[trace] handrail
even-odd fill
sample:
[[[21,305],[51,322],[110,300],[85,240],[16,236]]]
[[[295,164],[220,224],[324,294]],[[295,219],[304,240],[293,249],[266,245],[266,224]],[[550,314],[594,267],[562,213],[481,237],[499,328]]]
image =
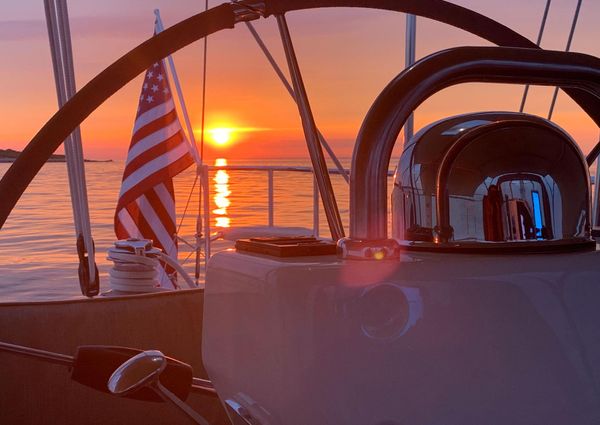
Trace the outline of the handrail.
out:
[[[219,170],[234,171],[268,171],[295,172],[313,173],[312,167],[306,166],[264,166],[242,165],[223,165],[221,166],[213,165],[208,167],[209,171]],[[335,168],[328,169],[329,174],[335,174],[339,175],[343,172],[348,175],[350,175],[350,170],[346,169],[340,170]],[[393,171],[388,171],[388,175],[393,176]]]
[[[382,91],[365,118],[358,137],[353,156],[350,195],[350,239],[356,241],[368,241],[387,240],[387,191],[386,178],[392,150],[400,130],[414,109],[433,94],[447,87],[465,82],[527,83],[567,87],[585,92],[596,101],[589,104],[588,113],[596,120],[600,120],[600,59],[579,53],[570,53],[518,48],[474,47],[464,47],[451,49],[430,55],[399,75]]]
[[[296,172],[309,174],[313,174],[313,167],[305,166],[283,166],[269,165],[265,166],[253,165],[210,165],[206,167],[210,173],[221,170],[228,171],[257,172],[264,172],[268,174],[268,182],[267,186],[268,198],[268,226],[274,226],[274,172]],[[316,183],[313,179],[313,231],[316,237],[319,235],[319,199]],[[334,175],[350,175],[350,169],[329,168],[328,173]],[[395,172],[388,170],[387,176],[391,178]]]

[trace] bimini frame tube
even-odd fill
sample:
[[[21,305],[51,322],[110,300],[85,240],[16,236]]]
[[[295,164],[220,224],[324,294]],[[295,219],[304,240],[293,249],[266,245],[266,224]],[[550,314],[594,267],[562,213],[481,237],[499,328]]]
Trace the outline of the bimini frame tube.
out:
[[[387,234],[387,174],[392,150],[400,130],[412,112],[426,99],[443,89],[453,85],[469,82],[485,82],[527,84],[567,87],[589,93],[595,100],[592,113],[596,111],[594,119],[598,125],[597,115],[600,110],[600,59],[584,54],[517,48],[479,47],[464,47],[451,49],[431,55],[397,76],[381,93],[367,114],[360,131],[353,155],[350,194],[350,237],[340,242],[341,254],[346,257],[381,258],[398,255],[397,250]],[[360,246],[369,245],[366,256]],[[588,156],[588,164],[594,160]]]
[[[405,68],[409,68],[415,63],[416,57],[416,41],[417,23],[416,16],[411,14],[406,14],[405,55]],[[411,114],[404,127],[404,146],[408,146],[414,134],[414,114]]]
[[[283,15],[277,15],[276,17],[293,85],[293,90],[301,119],[318,189],[322,200],[332,238],[335,242],[344,237],[344,230],[343,225],[329,175],[326,162],[323,154],[317,129],[311,109],[306,90],[303,82],[286,19]]]

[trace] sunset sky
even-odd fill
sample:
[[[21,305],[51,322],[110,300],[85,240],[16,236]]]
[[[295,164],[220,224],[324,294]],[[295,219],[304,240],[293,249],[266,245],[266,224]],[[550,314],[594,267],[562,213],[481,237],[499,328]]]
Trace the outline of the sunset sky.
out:
[[[356,135],[367,110],[379,92],[404,66],[404,15],[363,9],[330,9],[292,13],[288,18],[298,57],[318,126],[340,156],[350,157]],[[209,37],[207,115],[207,159],[223,156],[233,159],[302,156],[306,151],[296,107],[244,26]],[[0,74],[3,88],[0,103],[0,148],[21,149],[56,110],[56,98],[42,0],[5,1],[0,22],[0,55],[3,59]],[[159,8],[167,27],[201,10],[204,2],[196,0],[103,0],[71,0],[69,4],[77,81],[79,88],[119,57],[151,35],[154,21],[153,8]],[[124,159],[131,135],[141,83],[141,75],[101,107],[82,126],[85,157],[101,159]],[[438,94],[419,109],[416,116],[416,129],[445,116],[476,110],[517,110],[523,87],[482,85],[461,85]],[[535,40],[546,0],[458,0],[454,2],[483,13]],[[202,45],[200,41],[174,55],[193,124],[199,137],[201,109]],[[443,25],[422,19],[418,23],[418,58],[450,46],[487,44],[481,40]],[[586,152],[598,138],[598,128],[564,95],[560,95],[554,120],[569,131]],[[600,55],[598,20],[600,16],[600,1],[588,0],[583,3],[580,21],[571,50]],[[560,50],[564,49],[576,0],[554,0],[542,47]],[[286,68],[275,20],[256,21],[256,27],[282,67]],[[552,89],[534,88],[529,98],[527,112],[546,116]],[[230,128],[228,135],[217,128]],[[211,7],[222,2],[212,0]],[[215,138],[223,143],[212,143]]]

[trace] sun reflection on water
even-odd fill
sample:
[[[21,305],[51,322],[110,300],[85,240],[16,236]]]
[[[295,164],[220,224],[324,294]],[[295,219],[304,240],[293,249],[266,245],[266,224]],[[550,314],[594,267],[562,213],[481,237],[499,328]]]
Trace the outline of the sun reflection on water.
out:
[[[225,228],[231,226],[231,221],[227,214],[227,210],[231,203],[229,199],[231,192],[229,189],[229,173],[225,170],[217,170],[214,177],[213,177],[215,193],[213,199],[216,208],[212,211],[215,216],[215,226]],[[228,161],[224,158],[219,158],[215,160],[215,166],[226,166]]]

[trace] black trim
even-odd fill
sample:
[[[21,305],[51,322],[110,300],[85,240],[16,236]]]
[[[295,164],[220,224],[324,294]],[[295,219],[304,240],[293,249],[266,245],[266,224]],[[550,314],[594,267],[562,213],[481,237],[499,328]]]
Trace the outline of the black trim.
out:
[[[410,251],[444,253],[471,254],[488,255],[492,254],[505,255],[525,254],[574,253],[581,252],[596,251],[596,242],[588,239],[580,238],[579,239],[548,241],[501,242],[450,242],[446,243],[422,242],[415,242],[399,241],[402,250]]]

